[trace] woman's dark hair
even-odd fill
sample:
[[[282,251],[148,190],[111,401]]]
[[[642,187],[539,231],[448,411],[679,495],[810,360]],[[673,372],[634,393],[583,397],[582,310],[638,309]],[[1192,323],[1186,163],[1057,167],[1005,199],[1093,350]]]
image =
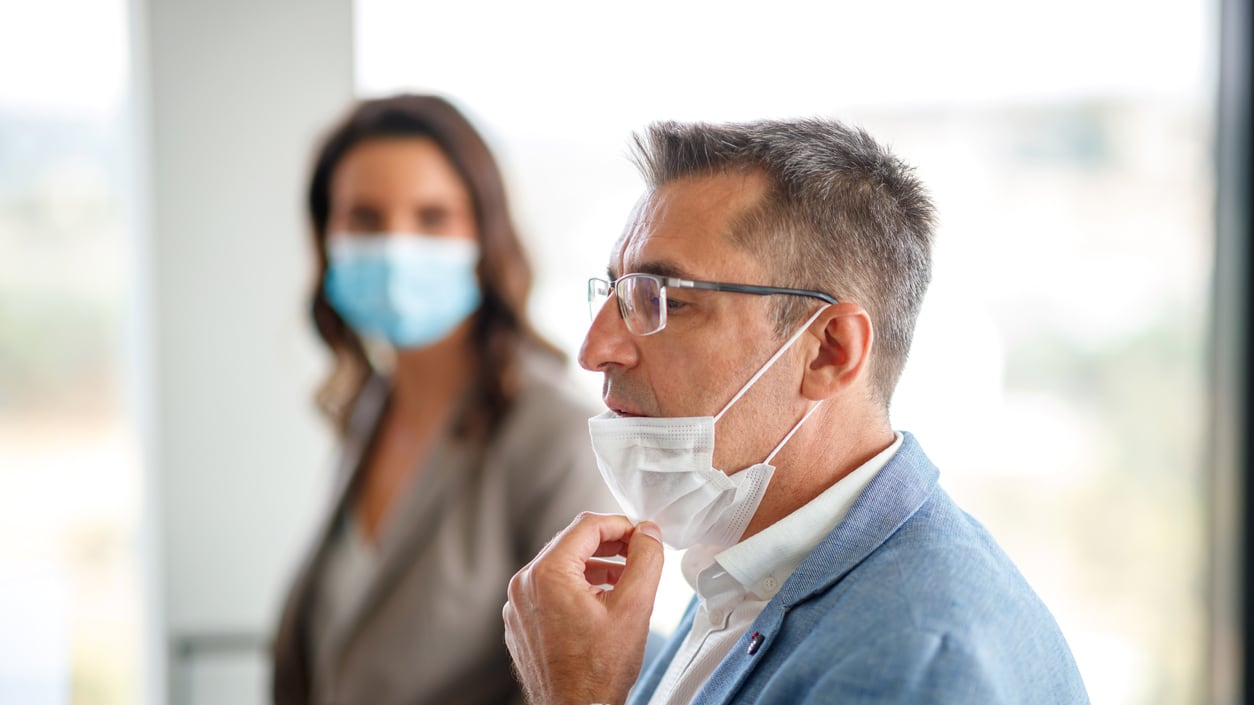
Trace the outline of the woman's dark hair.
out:
[[[361,340],[331,306],[321,286],[327,269],[327,230],[331,209],[331,183],[338,164],[355,146],[373,139],[429,138],[439,145],[462,179],[470,195],[478,231],[481,255],[477,270],[483,301],[474,319],[472,338],[480,368],[475,376],[478,398],[472,400],[458,430],[459,434],[489,434],[505,414],[517,389],[516,361],[521,346],[528,341],[560,357],[561,353],[531,329],[525,310],[531,283],[531,269],[509,214],[502,177],[487,145],[469,122],[451,103],[437,96],[403,95],[362,101],[329,133],[318,153],[308,191],[308,204],[318,268],[311,296],[311,314],[319,335],[335,356],[335,366],[316,396],[319,406],[343,432],[351,409],[372,370]]]

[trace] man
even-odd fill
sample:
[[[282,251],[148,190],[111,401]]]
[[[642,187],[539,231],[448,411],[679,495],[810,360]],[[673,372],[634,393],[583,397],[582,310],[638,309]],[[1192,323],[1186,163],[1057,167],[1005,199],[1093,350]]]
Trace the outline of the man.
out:
[[[889,426],[888,403],[905,362],[931,266],[934,208],[912,171],[864,133],[827,120],[720,125],[658,124],[637,140],[637,159],[649,186],[610,258],[609,281],[592,280],[589,294],[615,302],[598,309],[580,354],[582,366],[603,373],[606,414],[589,422],[601,472],[631,517],[582,514],[512,580],[503,614],[516,671],[533,705],[604,703],[686,703],[1088,703],[1074,660],[1053,618],[993,539],[937,486],[937,472],[914,438]],[[683,569],[697,596],[669,645],[637,682],[662,562],[661,541],[685,549]]]

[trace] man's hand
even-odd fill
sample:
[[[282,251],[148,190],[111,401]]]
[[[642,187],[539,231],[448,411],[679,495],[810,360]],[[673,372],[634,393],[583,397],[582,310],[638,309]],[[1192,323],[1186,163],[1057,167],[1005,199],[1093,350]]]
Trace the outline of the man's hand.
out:
[[[590,703],[623,704],[642,667],[651,614],[664,560],[659,527],[648,521],[635,526],[626,517],[584,513],[550,542],[535,559],[512,578],[503,612],[506,642],[514,661],[515,670],[531,705],[586,705]],[[612,556],[626,556],[625,564],[602,559]]]

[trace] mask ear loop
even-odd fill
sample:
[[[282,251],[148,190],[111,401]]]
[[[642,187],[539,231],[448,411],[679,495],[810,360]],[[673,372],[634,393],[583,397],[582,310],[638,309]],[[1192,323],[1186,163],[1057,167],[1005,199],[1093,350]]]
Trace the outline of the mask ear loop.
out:
[[[831,305],[825,304],[814,313],[764,364],[713,418],[716,423],[774,364],[806,331],[811,324]]]
[[[769,465],[773,459],[783,448],[793,436],[820,406],[823,401],[816,401],[806,413],[794,426],[771,452],[762,463]]]

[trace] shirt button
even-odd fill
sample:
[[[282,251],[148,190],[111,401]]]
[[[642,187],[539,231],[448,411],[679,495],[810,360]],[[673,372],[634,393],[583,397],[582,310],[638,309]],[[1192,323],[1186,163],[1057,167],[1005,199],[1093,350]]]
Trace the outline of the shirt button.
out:
[[[778,586],[778,581],[772,576],[768,576],[763,580],[762,584],[765,590],[774,592]]]

